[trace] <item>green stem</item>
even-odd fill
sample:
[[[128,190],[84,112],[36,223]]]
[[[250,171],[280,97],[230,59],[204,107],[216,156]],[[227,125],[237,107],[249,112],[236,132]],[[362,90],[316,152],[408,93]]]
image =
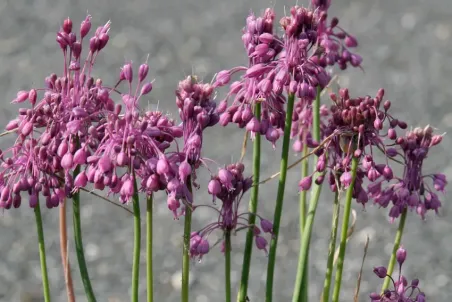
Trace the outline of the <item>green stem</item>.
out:
[[[333,269],[334,258],[336,243],[338,224],[340,208],[338,199],[339,195],[337,191],[335,194],[334,203],[333,209],[332,224],[330,239],[328,254],[326,274],[325,276],[323,292],[322,297],[322,302],[328,302],[329,300],[331,281]]]
[[[133,252],[132,275],[132,285],[131,302],[138,302],[139,298],[139,274],[140,262],[141,240],[141,227],[140,210],[138,190],[135,174],[133,171],[133,177],[134,193],[132,197],[133,208],[134,216],[134,245]]]
[[[346,193],[346,198],[344,208],[344,212],[342,225],[341,232],[339,254],[337,264],[335,279],[335,283],[332,298],[332,302],[338,302],[339,300],[340,291],[342,279],[342,275],[344,263],[345,253],[347,241],[348,229],[350,215],[351,209],[351,205],[353,197],[353,193],[359,160],[357,157],[353,157],[351,170],[352,176],[352,181]]]
[[[258,199],[259,190],[260,168],[261,138],[259,133],[256,133],[253,144],[253,184],[249,206],[249,215],[248,217],[249,225],[253,225],[255,224]],[[237,300],[239,302],[246,302],[251,259],[254,237],[254,232],[253,228],[248,228],[246,239],[243,262],[241,280]],[[254,114],[258,120],[260,120],[261,110],[261,103],[256,103]]]
[[[387,269],[387,276],[391,276],[393,272],[395,263],[396,261],[396,253],[400,245],[404,229],[407,213],[407,209],[405,209],[402,213],[401,215],[399,224],[395,238],[394,243],[393,249]],[[383,284],[381,292],[383,293],[388,287],[391,281],[390,277],[386,277]]]
[[[300,214],[300,242],[302,241],[303,233],[306,221],[307,197],[307,191],[303,190],[300,194],[299,208]],[[301,180],[308,176],[309,171],[309,159],[305,158],[301,163]],[[303,278],[302,284],[302,288],[303,298],[300,302],[308,300],[308,289],[307,278]],[[307,157],[309,150],[307,145],[304,141],[303,145],[302,158]],[[308,276],[308,268],[306,265],[303,272],[303,276]]]
[[[37,229],[38,238],[39,252],[41,268],[42,280],[43,288],[44,302],[50,302],[50,290],[48,276],[47,271],[46,256],[45,247],[44,236],[40,206],[38,202],[34,209]]]
[[[153,261],[152,257],[153,255],[152,251],[153,241],[153,194],[147,196],[147,202],[146,222],[147,232],[146,240],[147,244],[147,262],[146,260],[147,266],[146,265],[147,272],[147,302],[153,302]]]
[[[301,235],[297,272],[292,301],[295,302],[302,302],[307,301],[308,293],[308,268],[309,248],[315,215],[321,191],[322,184],[318,185],[314,183],[312,188],[308,211],[305,215],[304,229]],[[313,125],[312,134],[315,141],[320,142],[321,138],[320,127],[320,100],[321,88],[317,87],[317,95],[313,105]],[[316,173],[314,176],[315,179],[322,174]],[[314,168],[316,165],[318,158],[315,159]]]
[[[79,267],[80,272],[86,295],[88,302],[95,302],[96,300],[91,284],[85,259],[84,252],[82,237],[81,227],[80,210],[80,191],[73,194],[73,218],[74,234],[75,246]],[[76,178],[80,171],[80,166],[77,166],[74,172],[73,178]]]
[[[273,294],[273,282],[276,257],[277,244],[282,211],[283,207],[284,195],[287,171],[291,127],[295,96],[293,94],[289,94],[287,104],[287,108],[285,122],[285,126],[282,147],[282,151],[280,167],[280,175],[275,210],[273,224],[273,236],[270,245],[267,273],[266,294],[266,302],[271,302]]]
[[[182,278],[181,301],[184,302],[189,302],[189,282],[190,260],[190,256],[189,252],[190,248],[191,223],[192,211],[191,207],[187,206],[185,208],[184,237],[183,235],[183,249]],[[187,177],[187,184],[188,190],[192,193],[191,177]]]
[[[225,245],[224,249],[225,259],[225,302],[231,302],[231,249],[231,234],[230,230],[226,230],[228,231],[225,231]]]

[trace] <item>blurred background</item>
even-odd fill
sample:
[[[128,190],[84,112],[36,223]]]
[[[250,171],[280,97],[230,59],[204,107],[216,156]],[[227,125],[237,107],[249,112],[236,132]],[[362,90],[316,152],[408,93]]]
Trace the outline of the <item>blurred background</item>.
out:
[[[88,11],[92,16],[93,29],[111,20],[110,41],[99,57],[94,72],[95,77],[101,77],[105,83],[114,83],[124,62],[131,59],[138,66],[149,54],[150,76],[155,79],[154,91],[144,101],[177,117],[174,92],[177,82],[193,72],[209,83],[214,73],[246,62],[241,39],[241,30],[250,9],[259,14],[268,6],[276,8],[279,19],[296,1],[232,0],[2,0],[0,6],[0,87],[3,97],[0,107],[0,128],[16,115],[17,107],[10,104],[18,90],[44,86],[44,77],[53,72],[61,74],[63,57],[55,38],[63,19],[70,16],[76,30]],[[363,57],[364,72],[354,68],[340,74],[339,85],[351,88],[351,96],[372,95],[382,86],[393,105],[393,113],[413,126],[430,124],[441,132],[450,132],[452,125],[451,81],[452,63],[452,6],[448,0],[333,0],[330,16],[339,16],[341,26],[357,37],[360,45],[358,51]],[[83,239],[91,278],[98,301],[129,301],[132,250],[133,222],[129,213],[85,194],[82,198]],[[429,301],[449,301],[452,275],[452,225],[449,200],[445,198],[440,216],[428,215],[426,221],[421,221],[417,215],[409,215],[402,242],[409,252],[404,272],[409,279],[419,278]],[[33,211],[24,204],[20,209],[3,212],[0,216],[0,301],[41,301],[40,269]],[[361,263],[366,236],[371,237],[361,285],[360,301],[369,301],[368,294],[380,288],[381,282],[372,272],[373,266],[387,265],[397,224],[388,223],[387,210],[368,205],[365,209],[354,203],[358,216],[355,232],[348,247],[343,280],[342,301],[351,301]],[[157,195],[155,202],[155,301],[178,301],[180,294],[180,272],[183,219],[174,222],[163,195]],[[289,172],[278,252],[274,301],[289,301],[292,294],[298,250],[298,193],[299,169]],[[324,188],[317,213],[310,258],[310,301],[318,301],[323,283],[330,227],[332,195]],[[224,299],[222,255],[217,246],[199,263],[194,260],[191,271],[191,302],[220,301]],[[58,211],[43,209],[43,214],[51,290],[54,301],[66,301],[59,250],[58,229]],[[224,165],[239,159],[243,132],[233,127],[208,129],[204,142],[204,156]],[[249,297],[252,302],[264,301],[267,256],[255,249],[253,255]],[[425,172],[444,172],[450,179],[452,175],[451,158],[452,140],[447,134],[442,144],[431,153]],[[272,220],[277,180],[261,187],[259,213]],[[274,149],[264,140],[262,174],[265,178],[279,169],[280,146]],[[244,238],[244,232],[233,238],[233,267],[232,278],[235,294],[240,276]],[[77,267],[72,239],[69,246],[77,297],[77,301],[86,301]],[[194,215],[194,230],[217,218],[212,211],[197,211]],[[211,198],[204,193],[208,174],[200,174],[201,189],[196,198],[197,203],[209,203]],[[143,250],[141,298],[145,300],[145,271]],[[0,148],[11,145],[13,137],[1,137]],[[244,163],[249,167],[251,155],[249,151]],[[242,205],[249,203],[246,195]],[[69,211],[68,224],[72,224]],[[293,153],[290,161],[297,159]],[[299,5],[308,5],[300,0]]]

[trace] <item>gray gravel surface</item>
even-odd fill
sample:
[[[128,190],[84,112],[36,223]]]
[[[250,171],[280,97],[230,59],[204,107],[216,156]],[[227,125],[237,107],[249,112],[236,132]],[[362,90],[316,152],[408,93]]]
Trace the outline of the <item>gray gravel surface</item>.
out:
[[[0,6],[0,90],[4,96],[0,113],[0,127],[16,114],[16,107],[9,104],[18,90],[43,85],[43,80],[50,72],[61,72],[62,55],[55,41],[55,34],[64,17],[71,16],[76,27],[88,11],[93,17],[93,26],[112,20],[111,42],[98,60],[95,74],[111,84],[116,78],[125,59],[140,63],[150,54],[151,76],[157,80],[149,101],[176,116],[174,90],[179,80],[193,71],[208,81],[216,71],[238,65],[245,61],[239,32],[250,9],[260,13],[267,5],[274,6],[281,15],[284,5],[289,7],[294,1],[231,0],[227,1],[195,0],[2,0]],[[352,69],[341,75],[340,85],[351,88],[353,95],[374,94],[379,87],[385,87],[388,98],[393,101],[394,111],[412,125],[430,124],[448,133],[452,127],[451,85],[452,59],[452,6],[449,0],[364,0],[360,1],[334,0],[332,13],[339,17],[344,28],[357,35],[364,60],[365,73]],[[85,195],[82,201],[83,234],[90,274],[99,301],[129,301],[133,226],[132,218],[127,212]],[[440,217],[429,215],[425,223],[413,215],[409,216],[403,242],[409,253],[405,271],[409,278],[418,278],[430,301],[450,301],[452,258],[452,226],[449,203],[446,199]],[[18,210],[4,212],[0,218],[0,301],[41,301],[40,269],[33,212],[25,206]],[[372,266],[387,264],[396,225],[388,224],[387,211],[371,206],[364,209],[354,205],[359,215],[355,234],[349,244],[343,281],[342,301],[351,301],[367,234],[371,239],[361,287],[361,301],[368,301],[367,294],[379,288],[382,283],[372,273]],[[174,222],[162,195],[156,199],[155,240],[156,301],[179,301],[181,238],[183,219]],[[297,194],[298,170],[289,173],[275,279],[275,301],[289,301],[292,293],[298,250]],[[331,195],[324,193],[320,203],[312,242],[310,268],[310,301],[317,301],[323,282],[331,213]],[[200,263],[193,263],[191,301],[202,302],[224,300],[222,255],[216,248]],[[66,301],[59,255],[58,228],[58,212],[43,210],[52,296],[55,301]],[[233,128],[208,130],[203,155],[222,163],[238,160],[243,133]],[[266,255],[254,252],[249,295],[252,302],[263,301],[265,287]],[[442,145],[432,153],[427,169],[452,175],[451,157],[452,140],[447,136]],[[260,212],[267,217],[272,218],[277,184],[274,180],[261,188]],[[280,151],[264,143],[262,175],[269,175],[277,170]],[[232,280],[235,292],[239,278],[244,237],[244,232],[233,239],[234,250]],[[194,228],[198,228],[215,218],[210,211],[199,211],[194,217]],[[85,301],[78,271],[73,269],[77,301]],[[141,300],[145,299],[145,272],[143,260]],[[2,137],[0,147],[4,148],[12,143],[11,138]],[[197,202],[210,202],[208,196],[200,191]],[[76,266],[72,241],[69,247],[71,262]],[[251,164],[248,155],[245,164]]]

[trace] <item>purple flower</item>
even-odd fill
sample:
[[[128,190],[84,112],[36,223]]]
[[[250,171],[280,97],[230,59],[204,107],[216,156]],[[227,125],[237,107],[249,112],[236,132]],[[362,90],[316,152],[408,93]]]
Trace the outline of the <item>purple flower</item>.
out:
[[[399,261],[399,276],[397,279],[393,279],[391,276],[387,275],[387,271],[385,267],[378,267],[374,268],[374,272],[379,278],[383,278],[387,277],[391,278],[393,288],[385,290],[383,294],[381,294],[374,292],[369,295],[371,302],[425,302],[426,300],[425,294],[420,290],[419,285],[419,279],[413,279],[409,285],[408,281],[401,273],[403,263],[406,257],[406,252],[402,247],[397,251],[398,255],[403,254],[403,261]]]
[[[250,189],[252,184],[252,179],[243,177],[244,167],[243,163],[236,163],[219,170],[218,175],[214,175],[210,181],[208,187],[208,192],[213,196],[214,200],[217,199],[221,201],[221,206],[219,210],[212,206],[208,205],[201,205],[195,206],[195,208],[205,206],[211,208],[217,212],[218,218],[216,221],[209,224],[200,230],[192,234],[191,238],[190,247],[191,256],[201,258],[210,250],[206,248],[200,251],[199,246],[204,241],[204,245],[208,246],[208,237],[214,231],[219,229],[224,232],[235,232],[252,227],[254,231],[256,246],[260,249],[266,251],[267,240],[261,236],[261,232],[273,234],[273,226],[271,222],[258,216],[261,220],[261,229],[256,225],[249,225],[247,218],[248,212],[239,213],[239,207],[244,193]]]
[[[446,177],[442,174],[437,174],[423,175],[423,165],[428,155],[430,148],[441,142],[441,135],[434,135],[432,127],[428,126],[424,128],[416,128],[409,132],[403,137],[398,137],[395,141],[396,148],[391,149],[394,154],[392,157],[396,159],[400,159],[404,166],[403,176],[399,177],[394,177],[392,182],[383,188],[380,188],[369,193],[376,203],[383,207],[387,207],[391,201],[392,206],[389,214],[392,222],[396,218],[407,208],[412,209],[424,219],[426,211],[433,210],[437,213],[441,203],[436,191],[444,193],[447,182]],[[433,186],[428,183],[430,179]]]

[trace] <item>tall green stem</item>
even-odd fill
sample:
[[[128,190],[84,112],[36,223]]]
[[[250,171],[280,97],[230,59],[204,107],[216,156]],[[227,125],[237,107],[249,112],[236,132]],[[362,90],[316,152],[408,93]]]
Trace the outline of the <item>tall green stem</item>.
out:
[[[187,206],[185,208],[185,219],[184,226],[183,245],[182,278],[181,301],[184,302],[189,302],[189,282],[190,260],[190,253],[189,255],[190,245],[191,225],[192,211],[191,207]],[[192,193],[191,177],[187,177],[187,184],[188,190]]]
[[[138,302],[139,298],[139,274],[140,262],[141,240],[141,227],[140,210],[138,190],[135,174],[134,172],[133,175],[134,193],[132,197],[133,208],[134,218],[134,244],[133,253],[132,276],[132,285],[131,302]]]
[[[283,206],[288,161],[288,157],[293,110],[295,97],[294,94],[289,94],[287,104],[287,108],[285,122],[285,126],[282,147],[282,151],[280,167],[280,175],[277,196],[274,216],[273,225],[273,231],[274,235],[271,241],[268,260],[266,290],[266,302],[271,302],[273,294],[273,285],[274,271],[276,259],[276,254],[279,231],[280,224]]]
[[[88,302],[95,302],[96,300],[91,284],[85,259],[84,252],[82,237],[81,227],[80,210],[80,191],[73,194],[73,218],[74,232],[75,246],[79,267],[80,272],[86,295]],[[80,171],[80,166],[77,166],[74,172],[74,180]]]
[[[146,224],[147,233],[146,237],[147,247],[147,259],[146,263],[147,277],[147,302],[153,302],[153,251],[152,253],[153,247],[153,194],[147,196],[147,201]]]
[[[387,276],[391,276],[393,272],[395,263],[396,261],[396,253],[400,245],[404,229],[407,213],[407,209],[404,209],[401,215],[399,224],[395,238],[394,243],[393,249],[387,269]],[[388,287],[391,280],[389,277],[386,277],[383,284],[381,292],[383,293]]]
[[[261,138],[259,133],[256,133],[253,144],[253,184],[249,206],[249,218],[248,216],[249,225],[254,225],[256,220],[256,215],[258,200],[259,189],[260,169]],[[253,228],[249,228],[247,232],[244,254],[240,286],[237,299],[238,302],[246,302],[248,284],[251,261],[251,257],[253,245],[254,233]],[[256,103],[254,110],[254,114],[258,120],[260,120],[261,110],[261,103]]]
[[[300,213],[299,217],[300,223],[300,242],[302,241],[303,233],[306,221],[307,194],[307,190],[303,190],[300,194],[299,209]],[[309,170],[308,172],[309,166],[309,159],[305,158],[301,163],[301,180],[308,176]],[[307,301],[308,297],[308,289],[307,278],[303,278],[302,285],[303,299],[298,302]],[[309,150],[307,145],[304,141],[303,145],[302,158],[307,157]],[[303,277],[308,275],[308,266],[305,266],[303,273]]]
[[[314,183],[312,188],[308,211],[305,218],[304,228],[301,236],[299,254],[297,273],[292,301],[295,302],[303,302],[307,300],[308,294],[308,263],[310,239],[312,232],[314,219],[321,191],[322,184],[318,185]],[[318,86],[316,98],[313,104],[313,123],[312,134],[315,141],[320,142],[321,138],[320,127],[320,100],[321,88]],[[316,178],[321,174],[317,173],[313,176]],[[315,159],[314,168],[316,165],[318,158]]]
[[[45,247],[44,236],[40,206],[38,202],[34,209],[35,216],[36,222],[38,239],[39,251],[41,270],[43,289],[44,301],[46,302],[50,302],[50,290],[48,276],[47,271],[46,256]]]
[[[329,300],[331,281],[333,269],[334,258],[336,243],[339,216],[340,208],[339,203],[339,199],[338,201],[339,196],[338,192],[335,193],[334,204],[333,208],[332,225],[330,239],[328,254],[326,274],[325,276],[323,292],[322,297],[322,302],[328,302]]]
[[[351,209],[351,202],[352,204],[354,186],[356,177],[359,160],[357,157],[353,157],[351,170],[352,176],[352,181],[346,193],[346,198],[344,208],[343,222],[342,222],[340,242],[340,246],[335,278],[335,283],[332,298],[332,302],[338,302],[339,300],[340,291],[342,279],[342,275],[346,248],[348,228]]]
[[[225,302],[231,302],[231,249],[231,234],[230,230],[226,230],[228,231],[225,231],[225,245],[224,249],[225,259]]]

